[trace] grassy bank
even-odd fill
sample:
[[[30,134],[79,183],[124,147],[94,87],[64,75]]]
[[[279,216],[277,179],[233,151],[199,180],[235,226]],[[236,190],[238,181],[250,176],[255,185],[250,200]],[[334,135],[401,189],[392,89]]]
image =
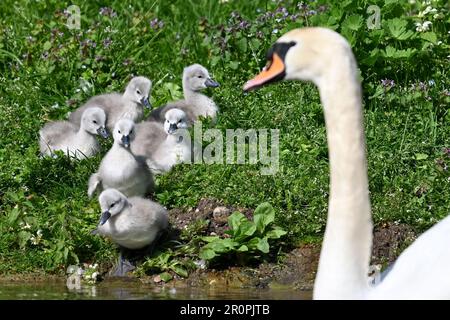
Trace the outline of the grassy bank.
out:
[[[69,1],[17,1],[3,0],[0,6],[0,273],[43,270],[53,272],[63,269],[69,264],[87,261],[107,262],[117,254],[112,244],[89,234],[98,221],[99,207],[96,199],[89,200],[86,193],[88,176],[95,171],[111,142],[104,142],[103,153],[89,160],[72,162],[65,158],[43,159],[38,158],[38,130],[49,120],[66,118],[68,113],[95,94],[122,90],[132,75],[145,75],[153,80],[152,105],[157,106],[181,96],[181,74],[184,67],[197,62],[208,68],[221,87],[208,91],[221,109],[216,129],[280,128],[280,166],[277,175],[261,176],[260,165],[183,165],[157,180],[156,199],[169,208],[194,206],[204,197],[218,198],[226,204],[252,208],[265,201],[270,202],[276,210],[276,223],[288,232],[287,242],[321,241],[326,221],[328,182],[328,163],[324,120],[317,90],[311,84],[285,83],[244,95],[241,86],[264,65],[265,52],[282,33],[293,28],[314,25],[329,26],[345,35],[351,42],[360,65],[363,86],[370,189],[375,223],[386,221],[400,221],[422,231],[448,215],[450,206],[450,128],[448,67],[449,63],[449,8],[444,1],[431,1],[432,12],[421,2],[370,1],[379,6],[381,21],[375,29],[368,29],[366,22],[369,17],[367,1],[347,1],[337,6],[320,1],[312,2],[307,6],[291,1],[186,1],[105,1],[79,4],[81,11],[81,29],[71,31],[65,26],[70,17],[63,11],[73,3]],[[426,21],[433,22],[426,31]]]

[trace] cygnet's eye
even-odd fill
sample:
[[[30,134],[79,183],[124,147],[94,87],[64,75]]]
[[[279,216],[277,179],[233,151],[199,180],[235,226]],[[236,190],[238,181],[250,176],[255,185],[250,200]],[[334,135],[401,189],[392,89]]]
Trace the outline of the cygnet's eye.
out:
[[[131,130],[129,134],[132,134],[133,132],[133,130]]]
[[[179,123],[183,122],[182,121],[181,118],[178,122]]]
[[[140,95],[141,93],[141,91],[139,89],[135,92]]]
[[[203,78],[203,76],[201,75],[196,76],[199,78]]]
[[[121,134],[121,132],[122,131],[118,130],[118,133]]]
[[[116,203],[112,203],[110,207],[113,208],[114,207]]]
[[[169,120],[166,120],[167,123],[169,123]]]
[[[92,123],[97,124],[97,121],[95,120],[92,121],[94,122]]]

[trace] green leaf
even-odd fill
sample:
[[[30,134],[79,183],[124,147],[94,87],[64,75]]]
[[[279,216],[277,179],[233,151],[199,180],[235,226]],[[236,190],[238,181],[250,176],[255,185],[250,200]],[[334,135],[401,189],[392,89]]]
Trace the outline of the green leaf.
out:
[[[251,41],[251,47],[255,50],[259,49],[260,45],[261,47],[261,43],[258,39],[254,38]]]
[[[245,53],[247,50],[248,43],[247,45],[247,39],[245,38],[240,39],[237,43],[237,46],[242,53]]]
[[[437,37],[436,33],[432,32],[425,32],[420,34],[420,38],[421,38],[425,40],[434,44],[438,43],[437,42]]]
[[[20,231],[18,234],[19,245],[20,247],[24,247],[29,239],[31,238],[32,234],[30,232],[24,231]]]
[[[245,216],[241,213],[239,212],[235,212],[229,216],[228,219],[228,225],[230,226],[231,230],[235,231],[238,230],[239,226],[242,222],[247,220]]]
[[[425,160],[429,157],[427,156],[429,155],[421,153],[417,153],[416,155],[415,153],[415,159],[418,160]]]
[[[272,229],[274,230],[270,230],[266,235],[267,238],[274,239],[278,239],[284,235],[288,233],[287,232],[281,229]]]
[[[20,212],[18,208],[19,207],[15,207],[9,212],[8,217],[8,222],[9,224],[13,224],[17,219],[20,213]]]
[[[171,280],[172,280],[173,277],[167,272],[162,272],[164,273],[160,273],[159,275],[162,281],[167,282]]]
[[[273,222],[275,217],[275,213],[274,208],[267,202],[265,202],[261,204],[255,209],[254,218],[253,217],[256,227],[256,228],[260,234],[263,234],[265,229],[269,224]]]
[[[257,249],[264,253],[268,253],[269,251],[269,244],[267,238],[261,238],[257,244]]]
[[[204,236],[200,238],[201,240],[210,243],[208,242],[212,242],[221,239],[217,236]]]
[[[236,250],[239,252],[246,252],[250,249],[245,245],[242,245]]]
[[[48,51],[51,47],[51,43],[48,41],[46,41],[43,46],[43,50],[46,51]]]
[[[258,250],[264,253],[268,253],[269,251],[269,244],[266,237],[261,239],[262,238],[254,237],[256,238],[252,238],[247,244],[248,248],[249,248],[253,250]]]
[[[386,24],[389,32],[392,37],[398,40],[406,40],[410,38],[410,37],[414,35],[414,32],[408,29],[407,28],[407,21],[399,18],[395,18],[393,19],[387,20]]]
[[[188,278],[188,273],[186,269],[182,267],[177,265],[174,265],[169,268],[177,274],[181,276],[186,278],[187,276]]]
[[[353,31],[357,31],[361,28],[363,20],[363,17],[359,15],[351,15],[347,17],[346,17],[343,22],[342,25],[342,29],[348,29]]]
[[[229,64],[230,68],[234,70],[236,70],[239,66],[239,62],[235,61],[231,61]]]
[[[213,67],[217,65],[220,60],[221,62],[221,57],[219,56],[214,56],[213,58],[212,56],[211,62],[211,66]]]
[[[217,256],[214,250],[206,248],[202,248],[200,251],[199,256],[201,259],[206,260],[210,260]]]
[[[251,236],[255,233],[257,229],[255,224],[253,222],[246,220],[248,221],[243,221],[239,226],[234,235],[235,240],[239,242]]]

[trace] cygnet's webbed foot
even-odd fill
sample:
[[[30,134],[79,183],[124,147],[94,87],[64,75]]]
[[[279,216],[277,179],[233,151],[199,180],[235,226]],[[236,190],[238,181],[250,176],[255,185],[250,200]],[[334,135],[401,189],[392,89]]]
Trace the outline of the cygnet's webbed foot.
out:
[[[113,277],[127,277],[129,272],[133,271],[135,268],[135,266],[133,262],[126,258],[124,256],[123,252],[121,252],[117,263],[114,268],[110,271],[109,275]]]

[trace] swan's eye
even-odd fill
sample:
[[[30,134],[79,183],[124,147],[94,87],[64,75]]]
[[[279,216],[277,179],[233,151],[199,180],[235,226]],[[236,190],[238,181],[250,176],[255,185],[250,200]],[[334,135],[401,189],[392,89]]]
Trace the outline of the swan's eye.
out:
[[[167,123],[169,123],[169,120],[166,120]]]
[[[132,134],[133,132],[133,130],[131,130],[129,134]]]
[[[179,123],[183,122],[182,121],[181,118],[178,122]]]
[[[97,121],[95,120],[92,121],[94,122],[92,123],[97,124]]]
[[[121,132],[122,131],[118,130],[118,133],[121,134]]]
[[[138,90],[135,92],[140,95],[142,93],[140,92],[142,91]]]
[[[113,208],[114,207],[116,203],[112,203],[114,204],[111,204],[111,208]]]
[[[199,78],[203,78],[203,76],[201,75],[196,76]]]

